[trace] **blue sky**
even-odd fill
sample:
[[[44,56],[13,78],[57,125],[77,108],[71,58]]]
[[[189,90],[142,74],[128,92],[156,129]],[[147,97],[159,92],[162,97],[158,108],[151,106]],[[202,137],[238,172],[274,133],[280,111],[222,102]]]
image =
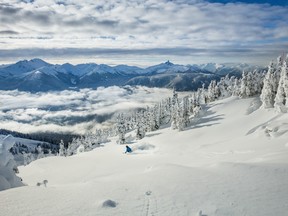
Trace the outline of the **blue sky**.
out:
[[[209,0],[209,2],[214,3],[240,3],[257,4],[264,4],[266,3],[271,5],[286,6],[288,5],[288,1],[286,0]]]
[[[263,1],[192,0],[96,0],[87,0],[83,1],[75,0],[0,0],[0,63],[14,62],[18,60],[27,59],[38,57],[53,63],[72,62],[70,63],[91,62],[111,64],[125,64],[145,66],[169,60],[176,63],[185,64],[213,62],[221,63],[232,62],[244,62],[266,65],[279,55],[288,50],[288,1],[273,0]]]

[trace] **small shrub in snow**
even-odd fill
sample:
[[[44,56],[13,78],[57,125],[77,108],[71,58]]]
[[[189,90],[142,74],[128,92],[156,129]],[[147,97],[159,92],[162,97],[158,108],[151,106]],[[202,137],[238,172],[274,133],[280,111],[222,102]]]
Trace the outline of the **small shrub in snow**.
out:
[[[107,208],[115,208],[117,205],[118,204],[114,201],[109,199],[109,200],[104,201],[102,205],[102,207]]]
[[[48,181],[49,180],[43,180],[43,182],[37,182],[36,186],[38,186],[45,185],[43,186],[47,187]]]
[[[148,196],[150,196],[152,193],[152,191],[146,191],[145,195],[146,194]]]
[[[196,215],[197,216],[204,216],[202,213],[201,209]]]

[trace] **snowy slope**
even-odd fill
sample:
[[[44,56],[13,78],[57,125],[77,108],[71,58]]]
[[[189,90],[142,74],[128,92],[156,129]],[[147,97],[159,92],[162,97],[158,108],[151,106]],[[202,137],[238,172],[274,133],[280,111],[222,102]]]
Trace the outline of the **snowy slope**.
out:
[[[30,148],[33,149],[31,148],[35,149],[33,148],[37,147],[38,144],[45,143],[45,142],[40,141],[36,140],[26,139],[24,138],[14,137],[12,138],[16,141],[14,142],[25,145]],[[0,141],[4,139],[7,136],[5,135],[0,135]]]
[[[288,133],[288,114],[278,114],[271,110],[258,109],[260,101],[256,98],[248,99],[240,99],[232,97],[208,105],[202,118],[194,121],[190,128],[182,132],[174,131],[169,128],[165,128],[148,134],[145,138],[139,141],[133,141],[129,144],[135,151],[130,155],[123,154],[125,146],[117,145],[115,139],[104,146],[89,152],[69,157],[51,157],[38,160],[25,167],[20,167],[20,175],[28,186],[13,189],[0,192],[1,215],[7,216],[22,215],[65,216],[81,215],[96,216],[121,215],[142,216],[146,215],[169,216],[203,215],[212,216],[272,216],[286,216],[288,211],[288,146],[287,141]],[[49,185],[37,187],[36,183],[47,179]]]

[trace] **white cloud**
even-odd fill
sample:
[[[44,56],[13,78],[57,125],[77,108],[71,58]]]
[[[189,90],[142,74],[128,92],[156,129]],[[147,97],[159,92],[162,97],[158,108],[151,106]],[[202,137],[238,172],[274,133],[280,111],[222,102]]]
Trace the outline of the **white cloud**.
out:
[[[97,54],[102,55],[101,49],[112,49],[121,51],[126,50],[125,56],[131,50],[138,49],[140,54],[143,49],[149,50],[157,48],[165,48],[166,52],[170,48],[187,48],[201,51],[208,56],[215,54],[208,51],[213,50],[218,52],[230,50],[237,56],[237,48],[250,48],[252,43],[254,50],[245,51],[249,54],[267,50],[267,41],[271,44],[279,43],[283,44],[287,43],[288,37],[287,27],[288,7],[272,6],[265,4],[255,4],[233,3],[226,4],[214,3],[209,3],[205,1],[189,1],[179,0],[175,1],[159,0],[134,0],[120,1],[114,0],[80,1],[68,0],[64,1],[52,0],[37,0],[27,3],[20,1],[3,0],[0,6],[0,19],[3,24],[0,28],[1,35],[0,40],[3,44],[2,49],[15,49],[19,52],[19,48],[44,48],[49,49],[60,48],[100,48]],[[190,56],[196,56],[203,53],[191,51]],[[173,49],[171,49],[167,54],[173,55]],[[276,47],[273,55],[280,50]],[[264,45],[255,47],[256,43]],[[88,50],[86,56],[91,55]]]
[[[31,132],[46,131],[54,132],[57,131],[77,133],[84,133],[89,129],[94,129],[108,124],[116,113],[125,112],[139,108],[146,108],[146,106],[160,102],[161,99],[171,96],[171,90],[154,88],[140,87],[132,87],[122,88],[113,86],[106,88],[101,87],[96,90],[88,89],[83,89],[79,91],[68,91],[41,93],[33,94],[33,93],[14,91],[0,91],[0,120],[1,128],[27,133]]]

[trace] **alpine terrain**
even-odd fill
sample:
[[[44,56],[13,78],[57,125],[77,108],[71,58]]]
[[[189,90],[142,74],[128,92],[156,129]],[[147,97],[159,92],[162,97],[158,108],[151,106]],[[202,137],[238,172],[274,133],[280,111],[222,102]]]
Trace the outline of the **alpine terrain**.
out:
[[[1,191],[0,196],[1,215],[9,216],[20,215],[60,215],[92,215],[132,215],[136,216],[153,215],[164,216],[187,215],[228,216],[259,215],[263,216],[278,215],[285,216],[288,211],[288,162],[287,125],[288,117],[287,113],[279,113],[271,109],[258,108],[261,104],[259,97],[240,99],[236,97],[231,97],[213,102],[204,106],[198,118],[194,118],[190,126],[182,131],[172,130],[167,125],[154,132],[149,132],[142,140],[137,140],[135,131],[131,131],[129,145],[134,152],[124,155],[125,145],[116,144],[117,137],[111,138],[109,142],[91,151],[67,157],[56,156],[39,159],[26,166],[19,166],[19,175],[27,186]]]
[[[130,85],[139,85],[151,87],[159,87],[174,88],[177,90],[196,90],[204,85],[208,86],[211,80],[218,80],[226,75],[240,77],[243,71],[262,71],[263,67],[247,65],[248,64],[233,64],[221,65],[214,63],[194,65],[182,65],[174,64],[169,61],[156,65],[145,68],[141,68],[134,66],[123,65],[111,66],[103,64],[98,64],[92,63],[73,65],[68,63],[60,65],[49,64],[41,59],[36,58],[31,60],[25,60],[9,65],[4,65],[0,67],[0,90],[12,90],[17,89],[22,91],[39,92],[63,90],[67,89],[96,88],[102,86],[106,87],[115,85],[119,86]]]

